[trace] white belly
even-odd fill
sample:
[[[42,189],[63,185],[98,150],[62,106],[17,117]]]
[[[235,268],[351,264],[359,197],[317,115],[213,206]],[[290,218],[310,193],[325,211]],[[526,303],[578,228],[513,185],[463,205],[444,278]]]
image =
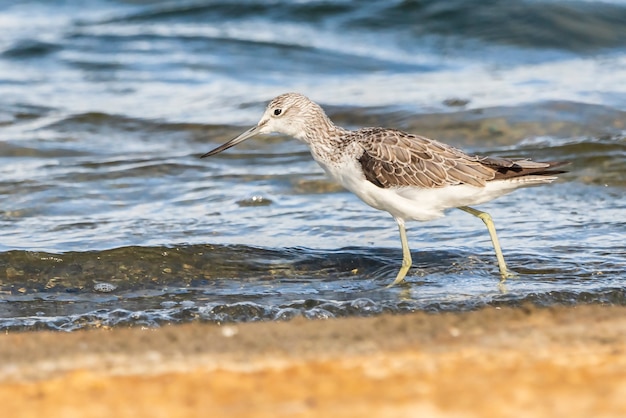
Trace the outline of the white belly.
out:
[[[359,165],[355,160],[345,161],[340,165],[330,165],[320,164],[330,177],[355,194],[367,204],[377,209],[389,212],[393,217],[405,220],[425,221],[434,219],[444,216],[444,211],[451,208],[477,205],[485,203],[510,192],[520,187],[552,182],[555,177],[528,176],[515,179],[494,181],[488,182],[485,187],[478,187],[467,185],[457,185],[431,189],[415,187],[381,188],[366,180]]]

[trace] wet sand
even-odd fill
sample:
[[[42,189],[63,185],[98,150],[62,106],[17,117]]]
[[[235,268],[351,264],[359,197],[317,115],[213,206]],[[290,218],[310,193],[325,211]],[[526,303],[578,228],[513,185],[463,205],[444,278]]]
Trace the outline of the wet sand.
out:
[[[295,416],[376,417],[520,417],[611,417],[626,416],[626,307],[580,306],[573,307],[501,309],[489,308],[474,312],[453,314],[416,314],[317,321],[299,319],[288,322],[219,325],[198,323],[150,329],[99,329],[69,333],[47,332],[6,333],[0,336],[0,403],[5,417],[191,417],[195,416],[262,417]]]

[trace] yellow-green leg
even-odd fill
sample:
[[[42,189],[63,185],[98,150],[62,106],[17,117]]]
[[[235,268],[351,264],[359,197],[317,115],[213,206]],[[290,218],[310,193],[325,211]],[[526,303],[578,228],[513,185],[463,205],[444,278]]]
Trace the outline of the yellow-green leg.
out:
[[[495,250],[498,263],[502,280],[505,280],[513,275],[508,272],[500,246],[497,235],[496,231],[495,226],[491,217],[488,213],[484,212],[468,207],[458,207],[462,210],[477,217],[483,221],[487,227],[492,241],[493,246]]]
[[[391,287],[402,282],[412,264],[412,260],[408,243],[404,222],[402,219],[396,218],[399,229],[402,246],[403,256],[402,264],[401,268],[396,277],[394,281],[386,287]]]

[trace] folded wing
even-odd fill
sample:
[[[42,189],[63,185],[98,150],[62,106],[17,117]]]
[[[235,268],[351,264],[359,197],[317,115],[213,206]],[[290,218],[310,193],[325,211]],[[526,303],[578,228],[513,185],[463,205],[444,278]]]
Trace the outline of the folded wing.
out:
[[[560,162],[535,162],[528,160],[513,160],[495,157],[470,156],[458,149],[434,140],[396,130],[379,128],[368,128],[353,132],[354,139],[361,145],[363,152],[359,160],[367,180],[381,188],[403,187],[438,188],[452,185],[465,184],[483,188],[488,181],[506,179],[530,175],[551,175],[563,173],[550,169],[568,163]]]

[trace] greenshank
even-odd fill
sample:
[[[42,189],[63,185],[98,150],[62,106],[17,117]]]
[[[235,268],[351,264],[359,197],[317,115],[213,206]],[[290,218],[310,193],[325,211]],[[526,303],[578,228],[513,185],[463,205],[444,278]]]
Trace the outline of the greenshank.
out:
[[[485,203],[519,188],[553,182],[557,175],[565,171],[557,169],[567,162],[536,162],[526,159],[515,159],[469,155],[458,149],[435,140],[393,129],[374,127],[351,131],[335,125],[320,106],[301,94],[287,93],[274,98],[268,105],[258,124],[235,138],[201,156],[203,158],[217,154],[258,134],[281,133],[295,138],[307,144],[313,157],[329,176],[373,208],[391,213],[398,225],[403,253],[402,265],[390,287],[403,281],[412,263],[405,227],[405,221],[427,221],[442,217],[447,209],[457,208],[481,219],[487,227],[495,252],[502,281],[510,276],[501,250],[493,221],[489,214],[469,207]]]

